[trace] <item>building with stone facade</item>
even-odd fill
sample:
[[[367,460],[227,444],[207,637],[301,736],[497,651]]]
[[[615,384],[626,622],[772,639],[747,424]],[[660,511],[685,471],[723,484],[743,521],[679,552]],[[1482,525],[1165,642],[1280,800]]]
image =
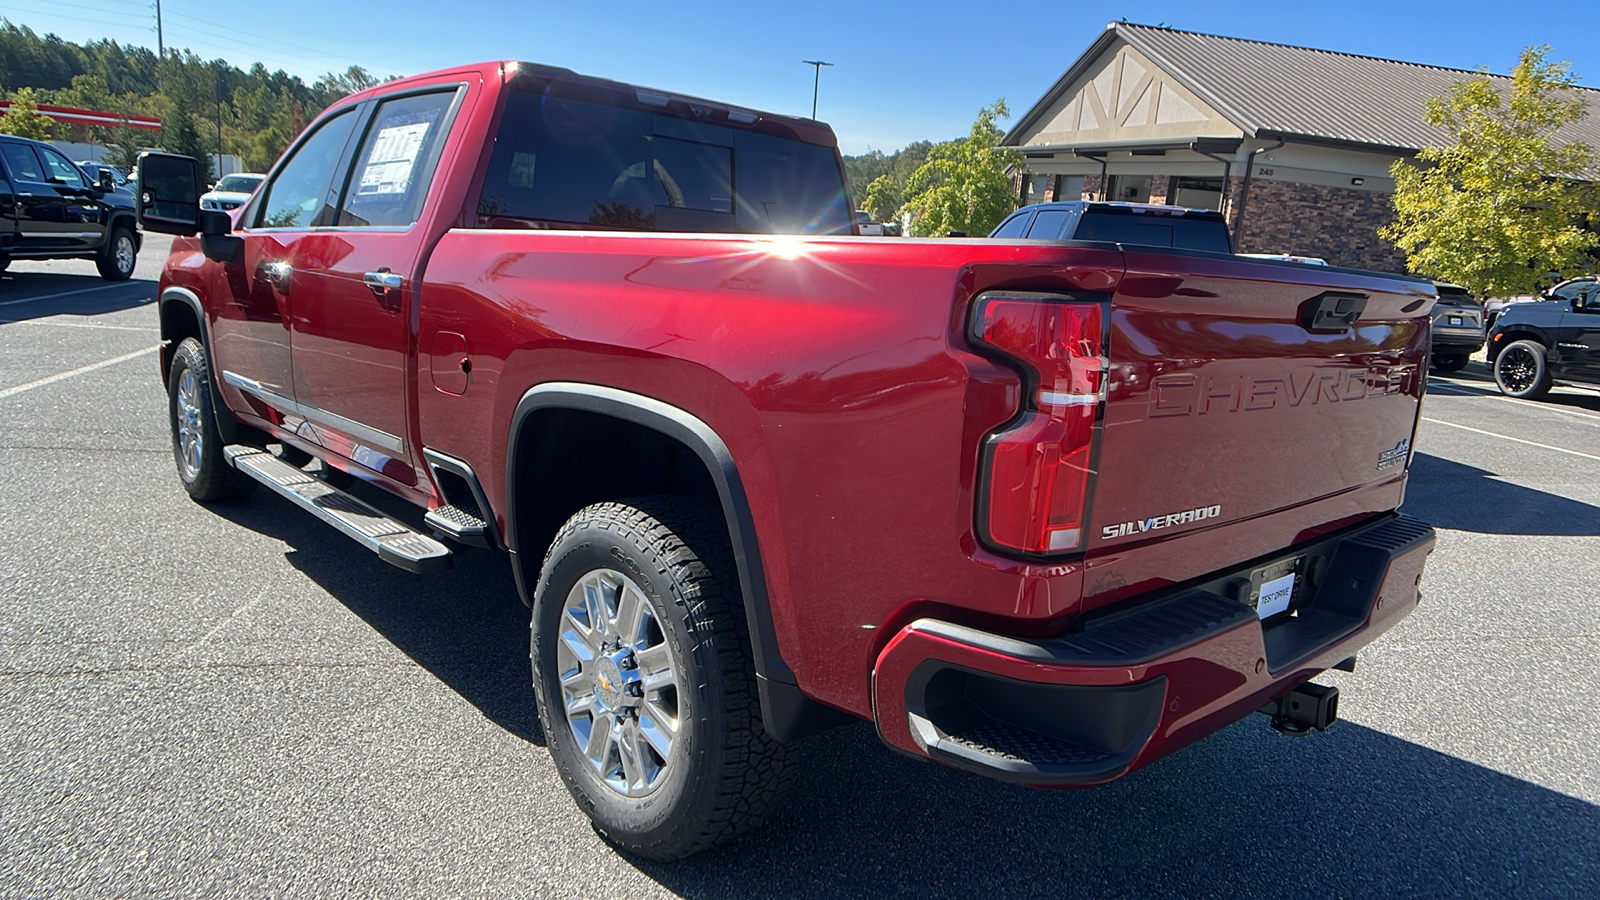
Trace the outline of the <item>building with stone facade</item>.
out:
[[[1229,216],[1239,252],[1288,253],[1325,258],[1330,264],[1403,272],[1404,256],[1376,233],[1392,217],[1390,165],[1448,137],[1422,120],[1424,102],[1477,73],[1121,22],[1112,24],[1016,124],[1001,142],[1023,151],[1029,172],[1021,181],[1021,200],[1100,199],[1219,209]],[[1592,115],[1560,135],[1600,147],[1600,116]]]

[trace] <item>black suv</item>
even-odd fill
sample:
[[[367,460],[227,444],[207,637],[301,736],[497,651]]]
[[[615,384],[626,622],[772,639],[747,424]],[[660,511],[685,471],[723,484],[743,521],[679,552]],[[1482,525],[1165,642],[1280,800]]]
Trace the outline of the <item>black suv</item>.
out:
[[[1216,211],[1147,204],[1087,201],[1061,201],[1029,205],[1020,209],[994,229],[990,236],[994,238],[1095,241],[1231,253],[1232,245],[1225,219]]]
[[[1500,390],[1511,397],[1534,398],[1546,393],[1556,379],[1600,385],[1600,279],[1592,277],[1568,280],[1551,291],[1543,301],[1507,305],[1499,315],[1488,343],[1488,357]]]
[[[13,136],[0,136],[0,272],[14,259],[93,259],[103,278],[118,282],[132,276],[140,243],[132,194],[117,191],[107,174],[95,182],[57,150],[46,143]]]

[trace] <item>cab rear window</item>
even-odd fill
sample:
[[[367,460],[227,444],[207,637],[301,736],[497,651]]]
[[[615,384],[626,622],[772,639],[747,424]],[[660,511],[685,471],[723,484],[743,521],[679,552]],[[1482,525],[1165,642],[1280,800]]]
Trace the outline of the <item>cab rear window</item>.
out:
[[[533,93],[514,92],[509,94],[477,209],[484,224],[493,227],[585,227],[663,231],[820,234],[851,232],[850,211],[835,151],[829,147],[646,112]]]
[[[1220,221],[1188,218],[1180,216],[1096,212],[1092,209],[1085,212],[1073,236],[1075,240],[1109,242],[1149,246],[1177,248],[1222,253],[1232,253],[1226,225]]]

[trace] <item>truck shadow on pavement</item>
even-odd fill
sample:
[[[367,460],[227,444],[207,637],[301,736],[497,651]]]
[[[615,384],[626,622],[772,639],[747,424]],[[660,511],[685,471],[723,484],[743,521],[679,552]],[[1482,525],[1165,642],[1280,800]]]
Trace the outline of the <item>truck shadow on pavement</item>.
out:
[[[7,272],[0,275],[0,325],[60,315],[91,316],[120,311],[148,304],[155,300],[158,288],[156,280],[132,279],[122,282],[107,282],[97,276],[25,272],[17,273]]]
[[[790,798],[767,827],[724,849],[677,864],[634,863],[670,890],[687,897],[763,896],[1216,897],[1371,896],[1600,896],[1600,855],[1591,839],[1600,827],[1600,807],[1358,725],[1341,721],[1327,734],[1294,741],[1272,734],[1258,715],[1112,785],[1074,792],[1031,791],[892,755],[865,725],[819,736],[808,742]]]
[[[537,718],[528,662],[529,611],[519,599],[506,556],[487,550],[467,550],[447,572],[421,576],[397,570],[268,491],[258,490],[248,502],[213,506],[212,511],[240,525],[289,544],[288,561],[393,644],[506,731],[541,746],[545,739]],[[363,492],[363,499],[378,499]]]
[[[1141,897],[1434,896],[1600,896],[1599,806],[1345,720],[1326,733],[1294,742],[1270,732],[1263,717],[1254,716],[1121,781],[1084,791],[1050,792],[1015,787],[891,753],[865,722],[818,735],[801,745],[794,785],[767,825],[734,843],[686,861],[667,864],[629,858],[632,866],[682,897],[1039,896]],[[543,743],[528,682],[526,648],[527,618],[503,556],[472,550],[449,572],[419,577],[389,567],[274,496],[261,491],[250,502],[212,507],[217,515],[289,544],[289,562],[499,726],[534,743]]]
[[[1414,454],[1403,512],[1440,528],[1491,534],[1562,536],[1600,536],[1600,507],[1499,479],[1497,473],[1421,452]]]

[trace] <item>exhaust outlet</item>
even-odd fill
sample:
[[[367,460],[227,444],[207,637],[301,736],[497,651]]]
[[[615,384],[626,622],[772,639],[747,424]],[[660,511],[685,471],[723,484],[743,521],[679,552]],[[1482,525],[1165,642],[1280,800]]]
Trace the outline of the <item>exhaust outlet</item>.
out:
[[[1325,731],[1337,720],[1338,688],[1308,682],[1297,686],[1294,690],[1261,708],[1259,712],[1268,714],[1272,728],[1285,736],[1299,737],[1309,734],[1312,730]]]

